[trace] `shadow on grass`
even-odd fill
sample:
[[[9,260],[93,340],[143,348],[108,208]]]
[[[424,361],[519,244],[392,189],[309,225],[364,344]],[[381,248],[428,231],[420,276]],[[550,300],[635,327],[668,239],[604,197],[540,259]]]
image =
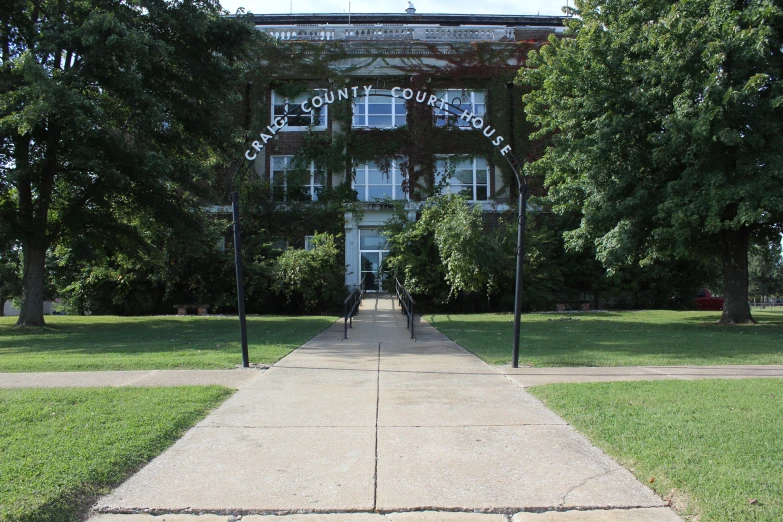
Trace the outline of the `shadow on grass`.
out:
[[[47,326],[39,328],[17,328],[6,322],[0,323],[0,354],[51,353],[88,354],[176,352],[189,351],[212,351],[217,352],[236,349],[239,337],[239,326],[237,318],[190,317],[152,318],[91,317],[87,318],[66,316],[50,319]],[[327,317],[265,317],[261,318],[248,318],[248,337],[251,345],[266,344],[290,345],[303,342],[309,332],[317,333],[332,324],[335,319]]]
[[[706,320],[695,317],[684,318],[683,321],[692,324],[698,324],[707,326],[726,327],[732,328],[774,326],[783,327],[783,313],[778,317],[770,317],[762,313],[762,314],[755,313],[751,315],[757,322],[756,324],[748,323],[750,324],[727,325],[719,323],[720,316],[716,316],[714,320]]]
[[[520,343],[520,364],[551,366],[601,366],[709,364],[783,364],[783,315],[756,313],[757,325],[723,326],[716,323],[720,315],[694,312],[629,312],[616,314],[594,313],[560,315],[532,314],[523,316]],[[486,361],[497,364],[509,362],[513,336],[513,317],[488,314],[482,322],[479,316],[435,316],[434,325],[450,338]]]

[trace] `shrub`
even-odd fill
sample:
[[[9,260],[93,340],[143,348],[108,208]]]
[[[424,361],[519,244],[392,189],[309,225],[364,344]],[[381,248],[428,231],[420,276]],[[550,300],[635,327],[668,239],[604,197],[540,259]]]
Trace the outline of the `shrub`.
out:
[[[288,249],[276,259],[273,275],[273,290],[284,296],[287,304],[292,304],[302,312],[324,311],[335,308],[345,292],[345,268],[340,259],[340,251],[337,247],[334,234],[315,234],[311,243],[312,250],[296,249]]]

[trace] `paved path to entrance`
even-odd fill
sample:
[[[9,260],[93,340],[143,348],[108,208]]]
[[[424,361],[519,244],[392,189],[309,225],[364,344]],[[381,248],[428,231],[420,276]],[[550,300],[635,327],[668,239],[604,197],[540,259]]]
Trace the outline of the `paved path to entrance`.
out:
[[[417,341],[412,341],[393,300],[385,296],[367,297],[346,341],[339,322],[264,372],[257,372],[240,390],[165,452],[97,504],[95,521],[198,520],[187,514],[212,513],[214,518],[197,517],[205,521],[224,520],[231,514],[247,514],[243,520],[348,521],[431,521],[569,520],[680,521],[653,492],[531,396],[514,380],[482,362],[424,323],[417,327]],[[270,518],[253,515],[281,515]]]

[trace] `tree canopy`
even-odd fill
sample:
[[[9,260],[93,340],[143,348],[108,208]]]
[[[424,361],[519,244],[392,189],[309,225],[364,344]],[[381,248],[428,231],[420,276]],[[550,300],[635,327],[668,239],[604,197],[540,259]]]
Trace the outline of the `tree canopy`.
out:
[[[137,225],[140,220],[154,220],[187,232],[198,200],[199,181],[209,177],[238,137],[231,104],[237,101],[246,66],[260,37],[251,24],[221,16],[219,3],[209,0],[134,0],[119,2],[112,0],[6,0],[0,7],[0,45],[2,53],[0,80],[0,211],[11,235],[21,247],[23,263],[22,309],[18,324],[41,325],[46,251],[57,242],[77,242],[95,248],[143,248],[146,240]]]
[[[420,218],[414,221],[409,219],[404,207],[397,204],[395,215],[383,226],[383,233],[388,239],[390,252],[385,261],[387,269],[400,277],[410,292],[432,296],[436,302],[445,302],[462,294],[479,294],[487,297],[498,291],[498,284],[514,280],[514,237],[505,223],[493,230],[487,230],[482,218],[482,207],[478,205],[471,207],[463,197],[455,194],[448,194],[430,198],[422,208]]]
[[[549,45],[529,54],[528,68],[520,71],[517,82],[532,88],[524,98],[529,119],[538,126],[537,136],[551,136],[551,144],[541,159],[528,166],[534,173],[545,175],[555,210],[581,212],[580,226],[565,235],[571,248],[595,245],[598,259],[610,268],[635,263],[648,264],[667,258],[720,255],[723,260],[724,323],[752,321],[748,304],[748,247],[750,239],[778,236],[783,220],[783,13],[774,0],[577,0],[564,38],[550,37]]]

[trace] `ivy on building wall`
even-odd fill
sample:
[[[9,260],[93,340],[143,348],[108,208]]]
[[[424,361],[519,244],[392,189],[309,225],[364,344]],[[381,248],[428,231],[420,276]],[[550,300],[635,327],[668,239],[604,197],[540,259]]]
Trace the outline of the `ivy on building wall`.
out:
[[[522,89],[512,84],[519,66],[523,65],[528,51],[545,43],[544,39],[516,42],[486,42],[423,44],[365,45],[360,54],[338,42],[280,42],[271,47],[259,68],[258,81],[252,85],[254,101],[246,103],[254,112],[248,131],[264,129],[270,120],[271,105],[268,94],[272,90],[283,96],[293,98],[315,88],[334,89],[349,85],[373,85],[377,88],[396,86],[429,91],[460,88],[487,92],[487,119],[498,134],[505,136],[516,158],[523,161],[536,157],[541,148],[540,144],[528,140],[528,127],[521,104]],[[433,194],[435,183],[435,155],[458,153],[485,157],[501,174],[501,181],[495,188],[496,199],[515,195],[516,177],[496,148],[479,131],[433,126],[431,109],[410,99],[407,103],[407,126],[391,129],[358,129],[353,127],[351,102],[343,100],[329,105],[332,124],[326,131],[309,132],[305,146],[294,152],[308,164],[312,161],[331,175],[349,174],[343,182],[350,183],[355,173],[353,165],[374,160],[382,170],[387,170],[393,159],[404,159],[399,166],[405,180],[404,187],[415,201]],[[364,78],[356,76],[356,71],[375,65],[398,71],[398,75]],[[348,57],[353,65],[344,66]],[[534,188],[542,184],[532,180]]]
[[[501,175],[494,189],[495,200],[515,196],[516,177],[496,148],[481,132],[452,125],[435,126],[432,108],[412,100],[406,102],[406,125],[395,128],[357,128],[353,126],[353,109],[350,99],[329,104],[329,119],[325,130],[310,130],[271,144],[266,153],[292,155],[287,172],[287,190],[284,198],[276,198],[267,176],[248,178],[241,187],[245,249],[252,265],[254,252],[304,248],[304,237],[326,232],[335,237],[337,248],[344,252],[345,213],[349,211],[358,222],[365,210],[352,187],[356,166],[372,160],[388,176],[393,160],[404,178],[403,186],[412,200],[424,200],[440,192],[436,178],[436,157],[442,155],[476,156],[485,158]],[[348,54],[342,44],[336,42],[312,43],[277,43],[266,54],[243,94],[243,106],[248,112],[243,119],[248,139],[256,139],[271,121],[271,94],[292,99],[316,89],[334,90],[355,85],[371,85],[380,89],[396,86],[433,93],[440,90],[459,89],[486,92],[486,122],[505,138],[518,158],[527,158],[536,154],[538,144],[528,141],[527,124],[521,102],[522,88],[513,85],[513,79],[528,50],[542,42],[451,44],[416,45],[416,54],[410,44],[390,50],[380,46],[364,55]],[[309,176],[311,163],[326,174],[328,180],[315,203],[302,188]],[[378,77],[357,77],[356,72],[376,64],[399,73]],[[337,69],[335,63],[347,64],[350,57],[351,67]],[[434,60],[442,65],[436,67],[430,65]]]

